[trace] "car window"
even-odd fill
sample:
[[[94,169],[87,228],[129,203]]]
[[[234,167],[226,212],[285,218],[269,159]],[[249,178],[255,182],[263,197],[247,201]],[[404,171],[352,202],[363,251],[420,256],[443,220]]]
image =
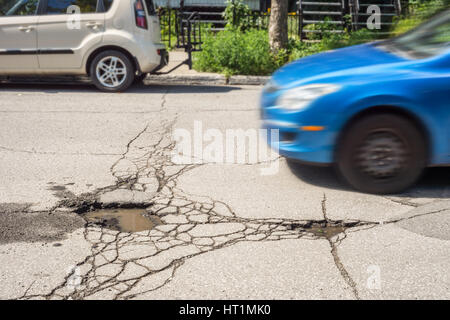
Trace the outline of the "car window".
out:
[[[47,14],[67,14],[69,6],[78,6],[80,9],[80,13],[95,13],[97,10],[97,0],[48,0],[47,7]]]
[[[39,0],[0,0],[0,16],[26,16],[35,15],[38,5]]]
[[[107,12],[111,7],[113,3],[113,0],[103,0],[105,12]]]
[[[449,10],[434,18],[415,29],[399,37],[387,42],[387,47],[397,52],[406,54],[406,55],[417,59],[430,57],[438,55],[446,51],[450,46],[450,10]]]

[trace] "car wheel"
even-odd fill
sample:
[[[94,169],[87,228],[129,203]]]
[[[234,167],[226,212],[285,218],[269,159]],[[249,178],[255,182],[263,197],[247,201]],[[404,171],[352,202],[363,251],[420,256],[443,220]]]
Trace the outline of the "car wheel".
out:
[[[106,92],[117,92],[124,91],[130,87],[134,80],[135,72],[133,65],[129,58],[124,54],[118,51],[112,50],[99,53],[92,62],[90,68],[90,75],[93,82],[96,86],[99,89]]]
[[[403,117],[391,114],[378,114],[363,118],[350,126],[343,135],[339,142],[336,163],[339,174],[352,186],[356,189],[364,192],[378,194],[387,194],[400,192],[413,185],[419,178],[427,163],[427,148],[424,136],[414,124]]]
[[[136,75],[135,77],[134,84],[142,84],[148,75],[147,73],[142,73],[144,74]]]

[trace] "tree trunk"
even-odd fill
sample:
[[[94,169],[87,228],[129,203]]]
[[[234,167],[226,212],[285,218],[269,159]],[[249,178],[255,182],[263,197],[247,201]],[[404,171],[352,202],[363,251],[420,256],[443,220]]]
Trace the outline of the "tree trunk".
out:
[[[271,0],[271,10],[269,28],[269,38],[271,50],[274,52],[278,52],[281,49],[287,48],[288,40],[288,0]]]

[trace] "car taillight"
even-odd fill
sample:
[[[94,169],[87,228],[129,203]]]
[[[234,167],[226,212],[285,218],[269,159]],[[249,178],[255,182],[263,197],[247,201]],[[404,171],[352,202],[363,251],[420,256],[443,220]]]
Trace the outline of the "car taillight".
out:
[[[148,29],[146,14],[142,0],[137,0],[134,5],[135,10],[136,26],[143,29]]]

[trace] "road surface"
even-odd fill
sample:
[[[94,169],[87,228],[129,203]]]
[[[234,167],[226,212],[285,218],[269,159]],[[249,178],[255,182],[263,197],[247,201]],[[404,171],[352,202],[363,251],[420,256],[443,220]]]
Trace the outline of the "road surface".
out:
[[[351,190],[337,179],[332,169],[302,166],[278,157],[257,158],[242,164],[216,161],[200,161],[180,164],[172,158],[178,145],[174,140],[174,132],[191,133],[195,142],[195,127],[225,138],[227,130],[257,130],[259,126],[258,102],[261,86],[208,86],[156,85],[138,86],[123,94],[101,94],[90,86],[0,84],[0,299],[372,299],[450,298],[450,169],[431,169],[416,187],[403,194],[388,196],[367,195]],[[104,209],[126,215],[142,210],[153,224],[150,230],[128,233],[113,228],[119,220],[86,219],[89,212]],[[269,174],[264,174],[264,168],[276,168]],[[205,145],[209,137],[202,135],[200,139]]]

